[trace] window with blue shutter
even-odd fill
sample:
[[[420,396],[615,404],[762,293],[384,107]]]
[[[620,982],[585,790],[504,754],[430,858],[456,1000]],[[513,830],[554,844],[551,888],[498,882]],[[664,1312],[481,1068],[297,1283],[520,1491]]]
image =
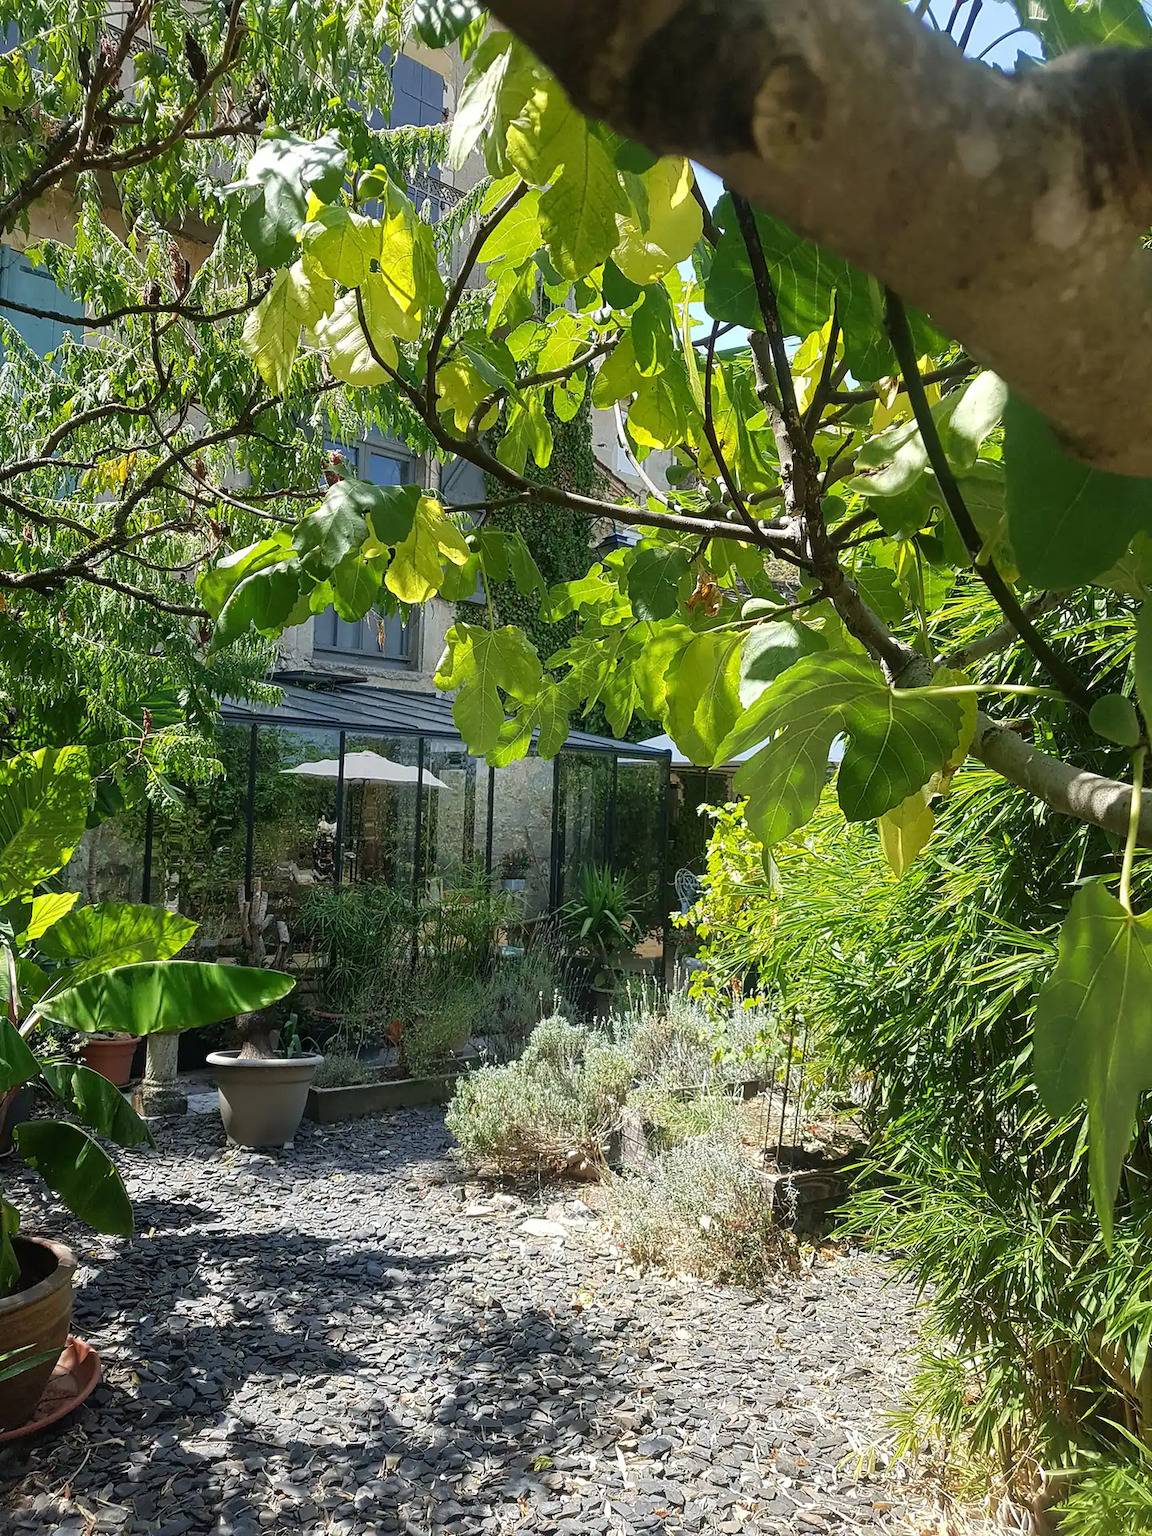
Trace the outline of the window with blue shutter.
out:
[[[6,300],[35,309],[80,317],[84,307],[58,286],[45,269],[35,266],[20,252],[6,246],[0,246],[0,300]],[[69,331],[80,336],[84,326],[27,314],[0,304],[0,314],[15,328],[32,350],[43,357],[55,350]]]
[[[331,606],[314,619],[313,646],[316,651],[371,658],[399,667],[412,665],[416,620],[371,613],[359,622],[344,621]],[[412,482],[415,468],[414,460],[402,451],[372,440],[364,440],[354,445],[332,442],[327,445],[330,450],[341,454],[347,471],[376,485],[398,485]]]

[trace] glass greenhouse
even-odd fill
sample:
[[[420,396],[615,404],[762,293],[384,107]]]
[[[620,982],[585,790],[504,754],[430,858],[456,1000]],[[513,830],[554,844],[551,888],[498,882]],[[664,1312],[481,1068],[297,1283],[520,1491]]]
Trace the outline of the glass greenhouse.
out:
[[[200,952],[228,957],[238,948],[241,899],[262,892],[279,941],[296,950],[300,907],[309,888],[374,881],[435,901],[472,887],[477,878],[522,880],[525,918],[539,918],[573,897],[582,867],[602,863],[627,876],[647,939],[644,950],[655,962],[662,952],[664,922],[674,900],[667,854],[671,756],[665,751],[573,731],[560,755],[548,762],[533,755],[499,770],[469,754],[453,724],[450,700],[442,695],[345,683],[324,690],[284,685],[279,705],[224,704],[217,743],[226,774],[207,786],[190,786],[180,806],[105,822],[88,841],[82,867],[73,872],[89,899],[156,900],[197,920]]]

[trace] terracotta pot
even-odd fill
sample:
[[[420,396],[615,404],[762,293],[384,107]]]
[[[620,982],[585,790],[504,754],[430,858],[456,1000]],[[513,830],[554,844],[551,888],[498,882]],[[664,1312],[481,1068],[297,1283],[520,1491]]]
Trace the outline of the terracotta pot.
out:
[[[104,1077],[115,1086],[123,1088],[131,1080],[133,1063],[138,1043],[135,1037],[117,1034],[113,1035],[94,1035],[86,1038],[81,1048],[82,1059],[89,1068]]]
[[[214,1070],[220,1097],[221,1115],[226,1133],[233,1142],[249,1148],[284,1146],[294,1139],[302,1117],[313,1077],[324,1058],[320,1055],[308,1055],[290,1058],[241,1058],[236,1051],[211,1052],[206,1060]]]
[[[20,1265],[21,1289],[9,1297],[0,1298],[0,1344],[5,1352],[27,1348],[31,1356],[48,1350],[50,1358],[0,1383],[0,1432],[24,1425],[31,1418],[69,1334],[72,1312],[75,1257],[67,1247],[42,1238],[16,1237],[13,1244]]]

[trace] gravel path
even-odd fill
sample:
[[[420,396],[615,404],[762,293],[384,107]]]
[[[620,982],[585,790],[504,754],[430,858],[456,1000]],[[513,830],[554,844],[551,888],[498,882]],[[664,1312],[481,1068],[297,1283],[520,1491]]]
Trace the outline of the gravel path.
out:
[[[161,1536],[428,1533],[736,1533],[879,1532],[894,1518],[882,1473],[857,1481],[856,1466],[880,1438],[879,1417],[901,1388],[911,1306],[870,1258],[837,1259],[763,1297],[639,1275],[615,1256],[600,1222],[576,1201],[521,1203],[458,1183],[440,1113],[420,1111],[328,1129],[304,1128],[293,1151],[274,1158],[227,1149],[217,1120],[199,1116],[162,1131],[161,1149],[121,1158],[137,1208],[138,1237],[129,1244],[70,1230],[83,1264],[75,1327],[102,1349],[106,1381],[72,1424],[35,1442],[0,1449],[0,1529],[80,1536],[99,1530]]]

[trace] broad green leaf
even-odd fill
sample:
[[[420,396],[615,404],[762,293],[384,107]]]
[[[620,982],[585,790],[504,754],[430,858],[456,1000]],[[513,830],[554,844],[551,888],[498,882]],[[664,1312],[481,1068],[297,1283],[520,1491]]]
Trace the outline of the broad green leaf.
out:
[[[278,634],[287,622],[300,596],[299,568],[295,558],[279,560],[255,570],[238,585],[229,597],[217,618],[212,637],[211,649],[218,652],[252,629],[268,635]]]
[[[66,891],[43,894],[33,897],[27,908],[22,930],[19,936],[20,942],[27,943],[41,939],[49,929],[74,907],[80,895],[74,891]]]
[[[242,346],[273,394],[283,394],[288,387],[303,328],[313,328],[334,303],[334,289],[331,281],[302,259],[275,274],[271,287],[259,305],[246,318],[242,336]]]
[[[537,695],[502,724],[497,744],[488,754],[488,762],[493,768],[505,767],[527,755],[535,735],[537,755],[545,759],[553,757],[561,750],[569,734],[572,705],[563,687],[554,685],[545,679]]]
[[[885,429],[864,443],[856,455],[853,473],[842,482],[847,488],[871,497],[905,497],[912,493],[928,467],[927,453],[915,421],[900,421]]]
[[[531,702],[540,690],[543,674],[539,658],[522,630],[512,625],[495,631],[458,623],[448,633],[446,651],[435,679],[438,688],[455,691],[452,716],[466,744],[475,755],[486,755],[499,745],[506,717],[501,692],[520,702]]]
[[[306,571],[315,577],[325,577],[363,544],[368,532],[366,514],[378,503],[377,490],[382,489],[353,478],[338,480],[329,488],[321,505],[299,522],[293,532],[293,544]]]
[[[694,173],[689,160],[666,156],[639,177],[641,194],[628,210],[617,217],[618,243],[612,255],[613,265],[625,278],[641,287],[654,283],[690,257],[703,234],[703,215],[693,193]]]
[[[1001,422],[1008,397],[1007,385],[995,374],[985,369],[964,386],[951,392],[933,411],[942,445],[951,467],[956,474],[965,474],[973,470],[981,444]]]
[[[41,1070],[36,1057],[19,1033],[6,1017],[0,1016],[0,1095],[35,1078]]]
[[[71,984],[101,971],[145,961],[162,961],[176,956],[193,937],[198,924],[188,918],[151,905],[105,902],[77,909],[61,919],[41,940],[39,947],[42,956],[70,965],[69,978]]]
[[[741,657],[739,696],[742,707],[749,708],[777,678],[803,657],[827,649],[825,638],[807,625],[788,619],[759,623],[745,634]]]
[[[1067,453],[1042,415],[1013,394],[1005,410],[1004,458],[1007,480],[1007,514],[1011,542],[1023,578],[1038,587],[1072,588],[1107,570],[1120,559],[1136,532],[1152,533],[1152,480],[1118,475],[1087,466]]]
[[[768,265],[776,290],[782,328],[788,334],[803,339],[823,327],[831,312],[834,293],[847,272],[844,263],[792,232],[786,225],[758,211],[755,216]],[[705,306],[712,319],[759,330],[763,326],[752,269],[730,194],[725,194],[717,203],[712,215],[721,232],[705,285]]]
[[[23,1019],[48,988],[51,980],[45,971],[25,955],[21,954],[16,958],[16,982],[18,1002],[18,1016]],[[11,1016],[10,999],[11,977],[7,963],[0,948],[0,995],[0,1010],[6,1018]]]
[[[456,43],[465,29],[483,15],[482,9],[470,0],[414,0],[411,15],[411,24],[423,43],[433,49],[442,49]]]
[[[335,377],[355,387],[371,387],[385,382],[389,378],[388,368],[395,369],[398,362],[396,346],[391,334],[383,334],[372,328],[370,335],[366,332],[359,315],[357,291],[350,291],[337,299],[330,313],[322,317],[313,328],[317,343],[327,350],[329,367]],[[368,300],[364,297],[365,315],[368,319]]]
[[[1113,46],[1146,47],[1152,44],[1152,25],[1140,0],[1012,0],[1021,25],[1036,33],[1044,42],[1049,56],[1064,54],[1075,48]]]
[[[369,274],[372,262],[381,256],[382,225],[379,221],[367,218],[339,204],[319,210],[305,231],[305,250],[328,277],[347,287],[358,287]]]
[[[85,1033],[116,1032],[135,1036],[179,1031],[229,1019],[270,1006],[293,990],[294,979],[282,973],[250,967],[172,960],[125,965],[90,976],[46,999],[38,1010],[47,1021]]]
[[[411,530],[396,547],[394,556],[384,578],[387,589],[403,602],[415,604],[423,603],[439,590],[445,562],[458,566],[466,564],[470,553],[464,537],[446,515],[440,503],[427,496],[421,496],[416,505]]]
[[[647,451],[671,448],[683,442],[690,434],[693,419],[694,403],[684,362],[678,354],[673,354],[663,371],[651,377],[638,379],[636,398],[627,412],[627,424],[630,436],[639,449]]]
[[[370,333],[393,335],[408,343],[419,339],[424,310],[442,296],[437,287],[421,281],[426,265],[420,261],[418,240],[427,229],[407,209],[385,216],[379,260],[380,270],[367,279],[363,287]],[[429,273],[435,273],[434,257]]]
[[[99,1232],[128,1237],[133,1231],[132,1209],[120,1175],[107,1154],[87,1134],[71,1124],[53,1121],[32,1121],[18,1126],[13,1134],[17,1148],[24,1161],[39,1174],[53,1191],[75,1215]]]
[[[259,572],[293,558],[294,550],[291,535],[286,531],[279,531],[268,538],[228,553],[213,566],[201,571],[196,580],[197,592],[211,616],[217,619],[229,599],[243,582]]]
[[[348,622],[358,622],[371,611],[379,597],[384,570],[373,560],[368,560],[357,553],[349,556],[333,570],[329,579],[332,605],[340,618]]]
[[[533,188],[506,214],[488,237],[481,249],[478,260],[482,263],[506,262],[510,267],[519,268],[532,259],[544,241],[540,229],[539,190]],[[503,186],[510,192],[517,183],[517,178],[510,178]]]
[[[1036,1001],[1033,1058],[1036,1082],[1046,1106],[1055,1116],[1067,1116],[1086,1101],[1089,1132],[1089,1160],[1094,1201],[1106,1241],[1111,1242],[1113,1205],[1122,1167],[1133,1137],[1139,1096],[1152,1085],[1152,1014],[1147,1003],[1152,993],[1152,916],[1134,917],[1100,882],[1093,882],[1078,889],[1061,930],[1057,966]]]
[[[1139,744],[1141,736],[1140,724],[1134,705],[1126,696],[1112,693],[1101,697],[1094,702],[1089,714],[1089,723],[1093,731],[1103,738],[1125,747],[1134,748]]]
[[[679,547],[643,541],[637,548],[627,573],[627,590],[636,618],[648,621],[661,621],[671,617],[691,590],[691,558],[687,551]]]
[[[634,345],[630,334],[624,334],[598,371],[593,386],[593,404],[600,409],[609,409],[618,401],[629,399],[640,385],[641,381]]]
[[[666,288],[660,283],[645,290],[644,300],[633,315],[631,336],[638,371],[642,377],[649,377],[664,370],[671,351],[679,346],[674,334],[674,322],[671,302]]]
[[[624,209],[625,201],[619,176],[599,137],[581,117],[578,132],[571,135],[571,142],[565,146],[566,157],[563,172],[540,197],[541,234],[552,262],[560,276],[570,281],[587,276],[610,255],[617,239],[616,214]]]
[[[693,631],[683,624],[641,624],[642,647],[632,663],[633,671],[644,712],[653,720],[664,720],[667,708],[668,681],[676,658],[693,638]]]
[[[67,747],[22,754],[0,763],[0,906],[30,896],[36,887],[66,865],[84,832],[91,797],[88,755],[82,747]]]
[[[758,839],[770,848],[810,820],[828,775],[830,747],[837,736],[847,735],[848,743],[838,775],[838,797],[848,821],[872,820],[894,809],[945,765],[958,743],[963,721],[959,700],[919,691],[898,692],[889,688],[878,666],[864,657],[823,653],[805,657],[791,667],[748,709],[720,747],[718,761],[765,743],[736,773],[735,788],[748,797],[748,822]]]
[[[727,760],[719,754],[719,748],[741,715],[741,635],[718,631],[707,631],[696,636],[677,654],[670,671],[667,687],[667,728],[678,748],[697,765],[709,767]]]
[[[153,1141],[148,1125],[138,1116],[120,1090],[100,1074],[82,1065],[65,1062],[44,1064],[42,1074],[56,1098],[69,1107],[88,1126],[102,1136],[125,1148]]]
[[[511,39],[507,33],[498,33],[486,40],[474,57],[472,68],[460,93],[450,129],[446,161],[453,170],[460,171],[495,119],[497,101],[509,67]]]
[[[900,879],[930,840],[935,824],[935,817],[926,791],[922,789],[914,792],[892,810],[881,816],[878,821],[878,832],[881,848],[892,872]]]
[[[286,265],[297,251],[297,239],[305,223],[309,190],[325,201],[337,195],[343,180],[346,152],[332,133],[312,141],[278,128],[267,128],[241,179],[226,190],[250,190],[256,194],[240,215],[240,226],[258,260],[270,268]]]

